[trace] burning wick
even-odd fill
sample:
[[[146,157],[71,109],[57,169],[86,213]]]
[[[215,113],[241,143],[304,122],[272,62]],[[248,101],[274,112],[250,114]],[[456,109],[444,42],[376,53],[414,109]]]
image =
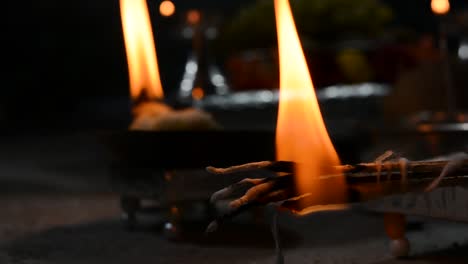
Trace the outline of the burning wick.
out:
[[[151,24],[146,0],[120,0],[121,13],[123,30],[128,63],[130,84],[130,92],[133,103],[133,120],[130,126],[130,130],[195,130],[216,129],[220,127],[214,120],[210,114],[193,108],[176,111],[163,102],[164,96],[163,90],[160,78],[159,69]],[[176,10],[171,1],[163,1],[160,6],[162,15],[170,15]]]

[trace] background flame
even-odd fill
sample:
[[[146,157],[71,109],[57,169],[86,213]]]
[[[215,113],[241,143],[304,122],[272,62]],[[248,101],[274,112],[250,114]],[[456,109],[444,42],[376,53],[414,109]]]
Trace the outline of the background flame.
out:
[[[332,166],[339,165],[339,159],[330,139],[323,121],[311,78],[296,29],[288,0],[275,0],[275,8],[278,39],[280,70],[280,97],[278,117],[276,132],[276,143],[277,159],[296,162],[297,188],[300,193],[309,192],[322,196],[326,195],[343,193],[344,181],[343,177],[337,177],[337,181],[333,183],[333,188],[324,190],[325,186],[320,186],[313,178],[322,174],[335,172]]]
[[[130,88],[131,95],[134,100],[143,95],[148,99],[160,99],[164,96],[160,78],[152,30],[146,0],[120,0],[120,6],[123,30],[128,64],[129,70]]]
[[[450,8],[450,4],[448,0],[432,0],[431,3],[431,7],[432,11],[436,14],[445,14],[449,12]]]

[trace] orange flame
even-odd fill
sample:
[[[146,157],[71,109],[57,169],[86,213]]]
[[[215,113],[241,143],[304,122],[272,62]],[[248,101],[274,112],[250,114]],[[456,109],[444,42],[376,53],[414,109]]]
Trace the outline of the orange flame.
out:
[[[128,65],[129,69],[130,89],[131,95],[134,100],[144,95],[148,99],[159,99],[163,98],[163,91],[158,68],[156,53],[151,25],[146,0],[120,0],[120,5],[122,22]]]
[[[293,161],[297,164],[295,169],[297,190],[301,193],[311,193],[320,197],[344,193],[344,177],[337,177],[337,181],[333,181],[333,186],[323,186],[316,181],[317,177],[324,174],[336,173],[334,166],[339,165],[340,162],[323,121],[311,78],[297,32],[288,0],[275,0],[275,8],[278,39],[280,70],[280,97],[278,117],[276,132],[276,148],[278,160]]]
[[[432,0],[431,3],[431,7],[432,11],[436,14],[441,15],[448,13],[450,9],[450,4],[448,0]]]

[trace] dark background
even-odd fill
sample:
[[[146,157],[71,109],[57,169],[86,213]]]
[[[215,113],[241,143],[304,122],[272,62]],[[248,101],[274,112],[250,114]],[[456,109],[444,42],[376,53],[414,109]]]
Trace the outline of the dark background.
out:
[[[100,0],[64,1],[54,0],[26,1],[8,1],[5,16],[3,39],[4,46],[2,57],[3,67],[2,94],[0,98],[0,122],[6,128],[38,128],[65,127],[70,128],[125,127],[128,120],[128,81],[126,61],[121,26],[118,0]],[[159,61],[162,79],[167,95],[173,92],[182,74],[183,63],[188,53],[189,43],[181,39],[178,33],[182,22],[180,17],[163,18],[158,15],[159,0],[150,0],[149,4],[155,31]],[[436,32],[436,20],[431,12],[429,0],[385,0],[393,8],[395,13],[394,24],[407,26],[421,32]],[[175,1],[178,13],[191,8],[200,8],[204,10],[218,11],[226,17],[252,1],[248,0],[229,0]],[[452,11],[468,5],[466,0],[451,0]]]

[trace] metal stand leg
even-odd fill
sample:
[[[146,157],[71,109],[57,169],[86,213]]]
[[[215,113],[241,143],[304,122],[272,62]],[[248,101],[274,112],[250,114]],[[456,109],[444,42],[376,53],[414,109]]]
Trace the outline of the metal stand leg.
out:
[[[393,256],[398,257],[408,257],[410,250],[410,244],[408,240],[405,236],[406,226],[406,219],[405,215],[397,213],[384,213],[384,222],[385,230],[389,238],[391,239],[390,244],[390,251]]]
[[[140,199],[135,197],[122,195],[120,198],[120,205],[122,210],[121,219],[122,222],[124,226],[127,230],[133,230],[135,229],[137,224],[137,220],[136,216],[137,212],[140,208]]]
[[[167,220],[164,224],[163,229],[163,234],[167,239],[172,240],[177,240],[180,236],[181,231],[180,222],[180,209],[174,202],[170,202],[169,204]],[[167,192],[167,200],[172,201],[177,201],[177,193],[173,192],[170,186],[173,180],[174,176],[174,171],[165,171],[164,175],[165,183],[168,187]]]
[[[169,208],[169,213],[168,220],[164,225],[163,229],[163,233],[166,238],[170,240],[176,240],[180,238],[181,234],[180,213],[179,208],[175,205]]]

